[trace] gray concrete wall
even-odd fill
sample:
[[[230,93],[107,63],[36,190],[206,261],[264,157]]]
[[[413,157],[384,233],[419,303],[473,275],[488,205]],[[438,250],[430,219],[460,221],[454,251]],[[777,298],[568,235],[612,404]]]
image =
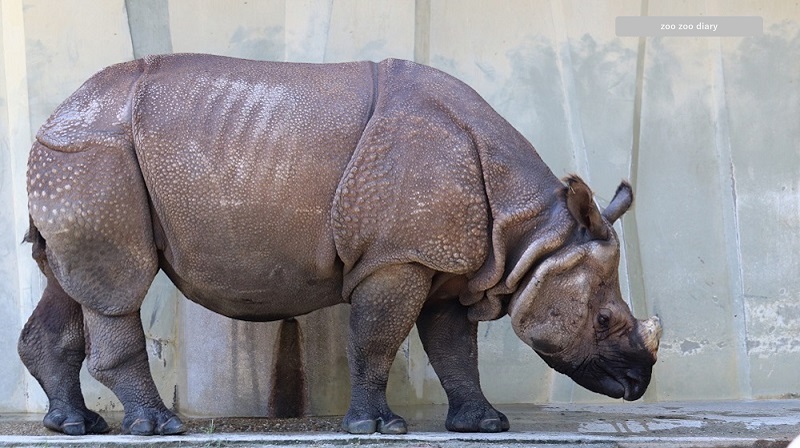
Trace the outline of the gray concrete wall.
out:
[[[15,339],[42,292],[42,281],[21,239],[27,225],[24,172],[32,135],[54,108],[92,73],[107,65],[157,52],[204,52],[258,59],[321,62],[398,57],[431,64],[468,82],[531,141],[557,176],[576,171],[589,181],[604,206],[621,178],[630,178],[637,194],[636,205],[617,228],[625,243],[621,272],[623,292],[639,317],[658,312],[665,325],[661,354],[646,401],[791,397],[800,394],[800,168],[800,7],[795,2],[613,0],[592,2],[576,0],[408,0],[181,1],[177,0],[0,0],[0,351],[0,411],[42,411],[47,404],[40,389],[17,359]],[[277,324],[238,322],[217,316],[184,299],[162,274],[158,276],[141,311],[155,378],[166,404],[195,415],[264,415]],[[480,360],[485,392],[494,403],[610,401],[586,391],[550,369],[516,338],[506,318],[480,325]],[[301,317],[312,413],[342,413],[346,408],[349,389],[344,350],[348,309],[344,305]],[[620,15],[756,15],[764,17],[764,36],[739,38],[617,38],[613,20]],[[443,403],[446,399],[414,333],[399,350],[390,381],[389,401],[395,404]],[[121,409],[112,394],[84,373],[87,404],[99,410]]]

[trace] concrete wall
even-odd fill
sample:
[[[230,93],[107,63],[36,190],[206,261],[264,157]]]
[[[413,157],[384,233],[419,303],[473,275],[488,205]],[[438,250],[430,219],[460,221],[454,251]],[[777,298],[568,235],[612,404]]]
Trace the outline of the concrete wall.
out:
[[[615,0],[592,2],[576,0],[414,0],[179,1],[175,0],[0,0],[0,360],[0,411],[42,411],[47,404],[40,389],[17,359],[15,339],[42,291],[42,281],[21,239],[27,225],[24,172],[32,136],[51,111],[92,73],[107,65],[152,53],[205,52],[259,59],[321,62],[398,57],[428,63],[467,81],[531,141],[557,176],[576,171],[589,181],[604,206],[621,178],[630,178],[637,194],[636,206],[617,227],[624,240],[623,291],[638,317],[658,312],[665,326],[661,352],[647,400],[731,399],[798,396],[800,389],[800,143],[800,9],[796,2]],[[142,312],[154,376],[166,403],[190,415],[264,415],[277,325],[238,322],[217,316],[184,299],[161,274],[151,289]],[[514,335],[506,318],[480,325],[480,353],[484,390],[494,403],[605,401],[549,369]],[[348,309],[344,305],[301,317],[312,413],[343,413],[349,390],[344,350]],[[742,38],[617,38],[613,29],[616,15],[756,15],[764,17],[764,36]],[[389,401],[395,404],[443,403],[446,399],[414,333],[399,351],[390,382]],[[121,409],[111,393],[84,374],[87,403],[98,410]]]

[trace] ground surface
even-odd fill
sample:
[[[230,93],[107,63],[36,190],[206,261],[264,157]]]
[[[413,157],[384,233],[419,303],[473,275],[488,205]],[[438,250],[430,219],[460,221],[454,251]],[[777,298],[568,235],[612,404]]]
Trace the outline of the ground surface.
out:
[[[72,447],[170,446],[175,447],[262,447],[295,446],[332,447],[342,446],[443,448],[460,447],[576,446],[589,447],[755,447],[763,448],[786,447],[800,432],[800,400],[777,400],[771,401],[696,403],[626,403],[607,405],[524,405],[498,406],[510,419],[512,430],[502,434],[459,434],[446,432],[443,425],[446,408],[442,406],[397,409],[409,422],[409,434],[404,436],[352,436],[339,430],[340,417],[313,417],[297,419],[233,418],[185,419],[189,429],[186,435],[170,437],[139,437],[119,435],[119,415],[107,416],[112,426],[111,433],[102,436],[68,437],[52,433],[41,426],[41,415],[0,415],[0,446],[29,447],[67,446]]]

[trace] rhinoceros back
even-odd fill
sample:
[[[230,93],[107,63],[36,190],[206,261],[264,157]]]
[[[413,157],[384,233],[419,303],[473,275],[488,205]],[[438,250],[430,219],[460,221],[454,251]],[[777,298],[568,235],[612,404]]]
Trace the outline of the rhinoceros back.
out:
[[[299,314],[341,301],[341,268],[336,255],[330,223],[330,210],[337,185],[371,115],[374,91],[373,63],[360,63],[324,65],[259,62],[209,56],[175,55],[150,58],[136,89],[133,104],[133,128],[134,144],[158,224],[163,230],[163,264],[187,296],[216,311],[239,318],[270,319]]]

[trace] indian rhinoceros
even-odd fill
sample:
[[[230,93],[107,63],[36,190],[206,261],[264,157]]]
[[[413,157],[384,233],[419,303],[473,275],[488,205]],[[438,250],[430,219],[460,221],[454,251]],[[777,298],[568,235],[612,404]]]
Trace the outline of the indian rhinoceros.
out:
[[[162,269],[186,297],[224,316],[251,321],[274,321],[342,303],[351,304],[348,350],[352,398],[342,426],[351,433],[405,433],[407,423],[390,409],[386,401],[387,373],[400,345],[416,323],[426,353],[450,401],[445,428],[454,431],[508,431],[509,420],[486,400],[478,381],[477,322],[509,315],[515,333],[551,366],[590,390],[626,400],[639,399],[649,384],[661,330],[658,318],[636,321],[620,294],[618,274],[620,243],[612,225],[632,204],[632,188],[623,182],[605,211],[598,210],[589,187],[576,175],[560,181],[541,160],[531,144],[467,85],[439,70],[402,60],[329,64],[276,63],[202,55],[164,55],[115,65],[98,72],[62,103],[40,129],[30,152],[28,171],[30,228],[26,238],[48,282],[42,298],[19,337],[19,354],[50,400],[44,426],[69,434],[99,433],[109,428],[101,416],[86,408],[79,384],[79,370],[86,355],[89,373],[113,391],[124,406],[123,432],[135,434],[173,434],[185,431],[182,421],[162,402],[150,374],[139,308],[157,270]]]

